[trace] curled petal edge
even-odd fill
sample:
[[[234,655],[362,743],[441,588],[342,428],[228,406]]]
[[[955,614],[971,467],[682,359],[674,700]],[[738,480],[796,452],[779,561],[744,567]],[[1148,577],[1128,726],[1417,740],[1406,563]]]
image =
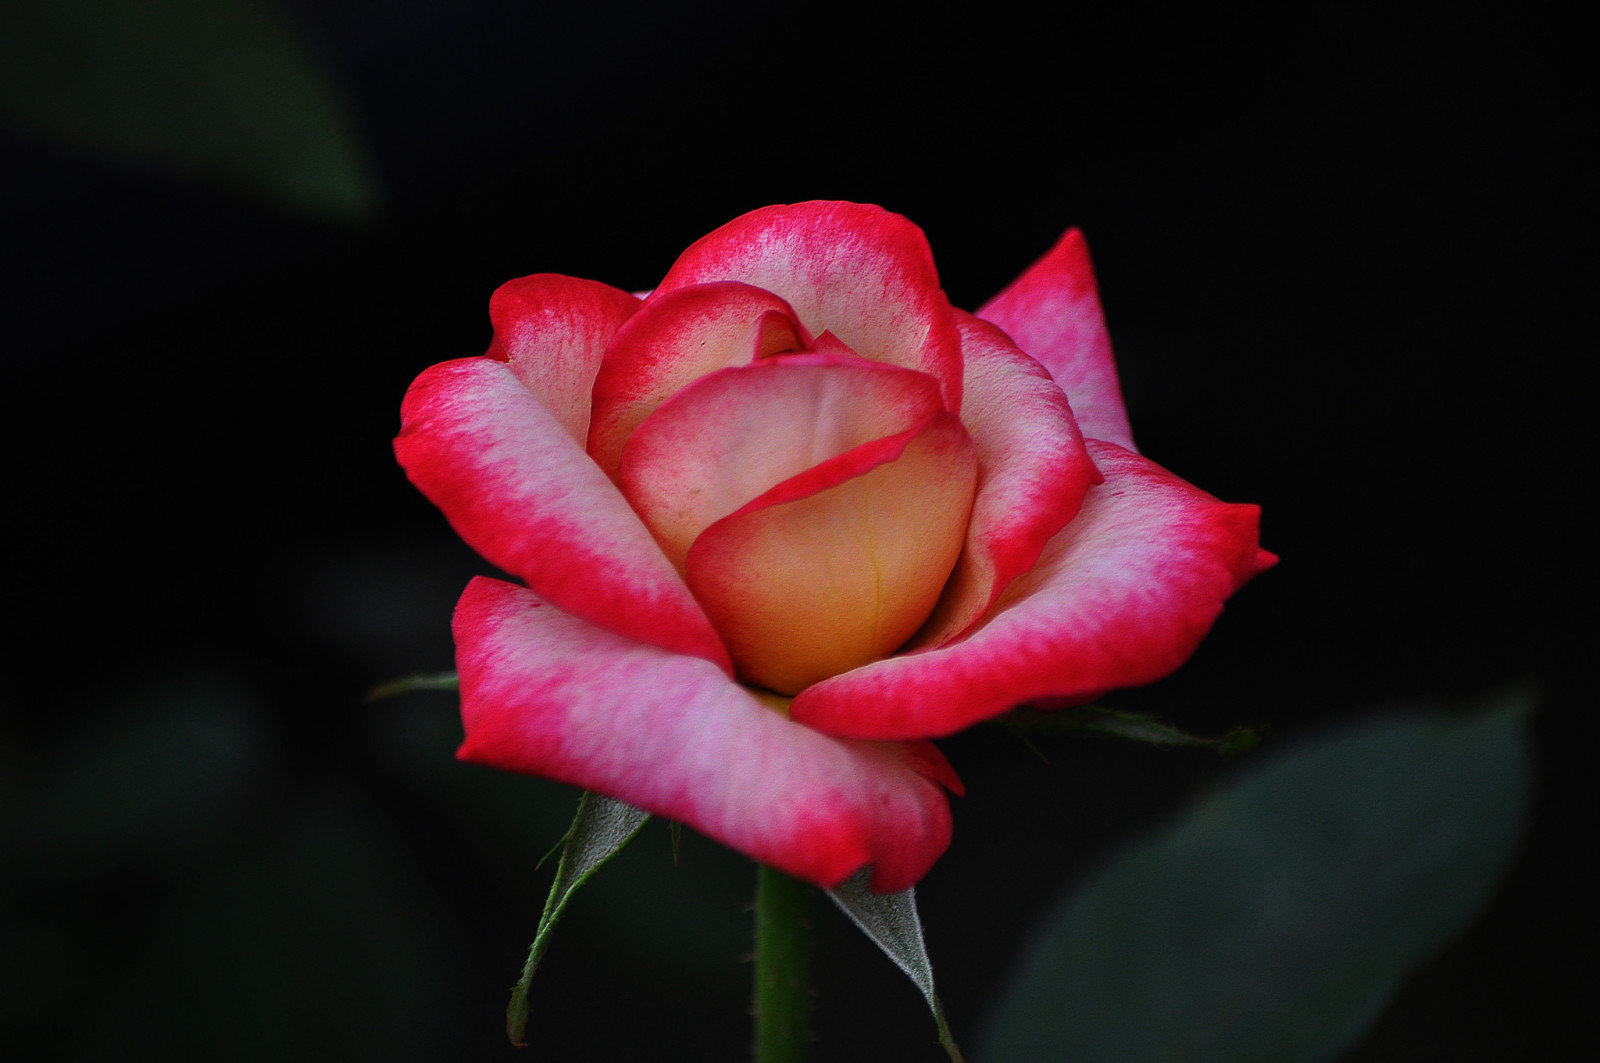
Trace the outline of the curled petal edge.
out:
[[[642,305],[634,296],[598,282],[554,274],[536,274],[509,281],[494,292],[490,300],[490,317],[495,331],[486,357],[509,364],[520,381],[534,394],[581,446],[587,440],[590,426],[591,394],[606,346],[614,334]]]

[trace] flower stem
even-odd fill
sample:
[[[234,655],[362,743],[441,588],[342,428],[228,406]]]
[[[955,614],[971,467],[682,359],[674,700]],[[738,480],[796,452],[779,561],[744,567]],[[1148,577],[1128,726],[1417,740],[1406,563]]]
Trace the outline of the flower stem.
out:
[[[759,865],[756,894],[754,1015],[755,1019],[754,1063],[803,1063],[807,1056],[809,999],[808,978],[810,935],[808,911],[812,890],[810,885],[765,865]]]

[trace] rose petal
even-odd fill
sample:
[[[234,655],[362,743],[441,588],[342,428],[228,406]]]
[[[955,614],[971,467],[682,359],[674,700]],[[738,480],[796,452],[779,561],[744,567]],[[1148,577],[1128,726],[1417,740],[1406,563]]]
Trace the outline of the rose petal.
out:
[[[961,363],[959,338],[923,232],[906,219],[875,206],[833,202],[810,202],[755,210],[719,228],[689,247],[673,266],[655,293],[709,281],[736,280],[762,288],[785,299],[812,334],[831,331],[862,357],[922,371],[939,380],[948,409],[960,412]]]
[[[1080,704],[1116,688],[1151,682],[1173,671],[1192,653],[1232,593],[1273,559],[1258,548],[1258,507],[1222,503],[1147,460],[1112,444],[1090,441],[1089,451],[1106,482],[1089,491],[1080,514],[1047,545],[1034,569],[1013,581],[984,624],[963,640],[940,648],[883,660],[815,685],[794,699],[792,718],[829,733],[861,738],[930,737],[951,733],[1023,702],[1045,698]]]
[[[744,284],[724,282],[682,288],[653,297],[611,338],[593,385],[593,419],[587,440],[592,458],[610,474],[615,476],[626,441],[638,425],[663,402],[699,378],[721,368],[804,347],[809,337],[786,303],[775,295]]]
[[[1066,394],[1085,437],[1110,441],[1137,452],[1132,438],[1086,242],[1079,230],[1071,229],[1045,255],[977,312],[977,316],[1002,328],[1022,350],[1044,365]]]
[[[460,759],[571,783],[680,822],[770,865],[829,889],[869,862],[876,891],[909,889],[947,847],[952,829],[947,797],[917,769],[949,772],[941,755],[934,766],[923,742],[912,746],[833,739],[794,723],[764,705],[707,661],[637,644],[545,605],[528,590],[481,577],[470,584],[457,607],[454,625],[466,737]]]
[[[845,355],[804,354],[769,358],[741,367],[726,368],[699,380],[666,403],[634,432],[624,452],[618,479],[624,495],[653,531],[674,564],[681,569],[692,542],[703,530],[784,482],[866,443],[922,428],[943,409],[936,381],[922,374]]]
[[[1046,542],[1077,514],[1088,486],[1101,480],[1088,454],[1067,399],[1042,366],[1018,350],[999,328],[958,311],[965,369],[963,421],[976,444],[979,475],[975,501],[964,549],[935,611],[913,641],[912,648],[938,646],[960,634],[988,612],[1007,584],[1034,564]]]
[[[396,456],[414,484],[441,510],[464,541],[490,562],[526,581],[546,599],[609,630],[648,643],[731,667],[725,648],[681,578],[613,484],[585,454],[566,426],[518,379],[511,366],[487,357],[444,362],[425,371],[409,389],[402,407],[403,430],[395,442]]]
[[[621,325],[640,308],[640,301],[629,294],[597,282],[550,274],[538,274],[504,283],[490,298],[490,315],[495,332],[487,356],[510,364],[520,381],[541,400],[580,445],[588,440],[592,389],[605,347]]]
[[[941,410],[924,428],[862,446],[791,480],[705,530],[688,553],[687,581],[731,650],[738,676],[785,695],[893,652],[917,630],[936,603],[963,544],[977,468],[972,440],[956,417]]]

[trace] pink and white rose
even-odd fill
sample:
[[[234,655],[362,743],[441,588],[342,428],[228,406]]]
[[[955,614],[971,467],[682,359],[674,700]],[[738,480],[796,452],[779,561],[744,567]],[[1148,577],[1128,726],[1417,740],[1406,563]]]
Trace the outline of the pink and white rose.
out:
[[[1258,509],[1220,502],[1139,455],[1130,434],[1086,248],[1076,230],[973,316],[948,305],[922,232],[904,218],[871,206],[815,201],[750,212],[694,243],[644,299],[596,282],[545,274],[508,282],[490,300],[494,339],[486,356],[444,362],[425,371],[406,394],[396,452],[409,477],[477,552],[526,586],[480,577],[468,586],[454,616],[467,760],[561,780],[685,823],[761,861],[830,888],[869,863],[875,890],[901,890],[917,882],[949,844],[955,773],[931,741],[1027,702],[1078,703],[1168,674],[1190,655],[1232,593],[1275,559],[1258,547]]]

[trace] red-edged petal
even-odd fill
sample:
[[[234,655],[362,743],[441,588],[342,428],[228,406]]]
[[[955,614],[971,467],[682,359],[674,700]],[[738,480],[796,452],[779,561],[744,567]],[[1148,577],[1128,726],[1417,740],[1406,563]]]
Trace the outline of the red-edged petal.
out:
[[[539,398],[580,446],[588,440],[591,398],[595,377],[609,340],[641,304],[634,296],[597,282],[550,274],[538,274],[504,283],[490,298],[490,317],[495,330],[488,357],[509,363],[520,381]]]
[[[1069,230],[1051,250],[977,312],[977,316],[1002,328],[1022,350],[1044,365],[1066,394],[1085,437],[1106,440],[1135,451],[1088,250],[1081,231]]]
[[[785,302],[771,293],[743,284],[726,282],[682,288],[651,298],[611,339],[593,384],[593,417],[588,436],[589,452],[607,473],[615,476],[625,443],[639,424],[663,402],[699,378],[727,366],[747,364],[754,359],[803,348],[810,338]]]
[[[764,289],[784,298],[813,335],[830,330],[862,357],[915,369],[939,379],[947,407],[954,413],[960,410],[961,367],[959,338],[923,232],[906,219],[875,206],[821,201],[759,209],[735,219],[693,244],[675,263],[655,293],[709,281],[736,280]]]
[[[1077,514],[1089,485],[1100,481],[1065,395],[1039,363],[1020,352],[999,328],[958,311],[965,371],[963,421],[976,444],[979,475],[975,501],[962,555],[932,616],[913,642],[913,648],[942,645],[984,616],[1011,581],[1034,564],[1046,542]]]
[[[864,738],[931,737],[951,733],[1023,702],[1044,698],[1080,704],[1115,688],[1148,683],[1173,671],[1192,653],[1232,593],[1271,560],[1258,547],[1258,507],[1222,503],[1151,462],[1112,444],[1090,441],[1089,452],[1106,481],[1089,491],[1079,515],[1047,545],[1035,567],[1012,583],[985,622],[964,640],[941,648],[888,659],[821,683],[795,697],[792,718],[833,734]]]
[[[931,765],[925,746],[832,739],[791,721],[763,705],[709,662],[630,642],[547,605],[523,588],[479,577],[469,585],[457,609],[454,624],[466,739],[458,755],[464,760],[567,782],[682,822],[766,864],[830,889],[865,864],[873,865],[873,888],[886,893],[911,887],[946,848],[952,831],[947,797],[923,772]]]
[[[395,442],[396,455],[413,483],[442,511],[460,536],[488,561],[528,582],[550,601],[605,628],[639,640],[729,666],[726,650],[685,584],[613,484],[570,436],[567,428],[505,364],[485,357],[444,362],[425,371],[409,388],[402,407],[403,430]]]

